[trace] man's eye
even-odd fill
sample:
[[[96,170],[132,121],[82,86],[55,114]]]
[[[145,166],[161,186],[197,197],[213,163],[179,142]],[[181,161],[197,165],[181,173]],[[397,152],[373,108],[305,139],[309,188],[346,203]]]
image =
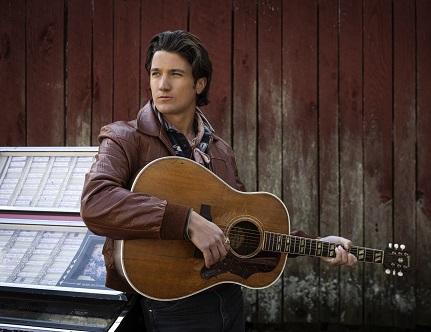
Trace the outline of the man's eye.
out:
[[[157,72],[152,72],[151,75],[153,77],[157,76],[160,74]]]

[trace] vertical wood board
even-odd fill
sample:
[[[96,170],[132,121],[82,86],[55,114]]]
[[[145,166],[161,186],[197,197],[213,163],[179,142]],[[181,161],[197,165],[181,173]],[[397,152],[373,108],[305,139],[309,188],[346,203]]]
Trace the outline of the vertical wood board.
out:
[[[339,136],[340,178],[339,186],[340,196],[340,234],[345,237],[351,239],[354,245],[364,246],[363,177],[363,117],[362,64],[363,59],[362,44],[362,0],[352,0],[340,2],[339,59]],[[340,322],[345,323],[359,325],[363,324],[363,264],[359,264],[355,269],[340,269]]]
[[[27,114],[27,146],[63,146],[65,142],[64,85],[65,87],[64,62],[64,5],[62,1],[46,2],[41,2],[34,0],[27,1],[26,26],[26,80],[27,86],[26,90]]]
[[[113,121],[113,89],[114,91],[113,68],[113,0],[108,1],[104,0],[94,0],[93,7],[93,24],[92,47],[92,100],[91,145],[98,145],[97,137],[98,137],[101,127]]]
[[[413,2],[394,2],[394,67],[394,114],[393,118],[394,126],[393,130],[394,144],[394,159],[393,163],[394,175],[394,236],[393,243],[405,245],[410,253],[414,250],[415,244],[416,222],[416,164],[415,160],[416,130],[416,102],[415,93],[416,89],[415,74],[416,61],[415,56],[415,7]],[[414,328],[415,306],[415,278],[411,278],[406,272],[404,278],[396,278],[393,298],[394,318],[394,326],[409,328]]]
[[[392,42],[391,1],[387,0],[364,2],[364,117],[364,193],[365,215],[365,245],[373,247],[384,246],[392,237],[393,208],[392,141]],[[365,293],[365,323],[373,325],[391,325],[393,320],[390,300],[392,293],[391,280],[372,266],[366,266]]]
[[[25,0],[11,2],[0,1],[0,11],[1,15],[0,24],[0,101],[0,114],[3,116],[0,122],[0,146],[26,146],[26,113],[25,82],[25,28]]]
[[[121,120],[128,121],[136,118],[139,108],[140,80],[140,28],[141,24],[140,17],[140,0],[124,0],[122,1],[114,1],[114,49],[113,53],[114,59],[114,76],[113,80],[114,88],[113,93],[114,121]]]
[[[208,0],[204,1],[190,0],[190,31],[198,36],[205,45],[209,53],[212,62],[213,72],[210,90],[210,104],[204,107],[203,111],[219,136],[231,144],[232,106],[231,98],[232,92],[231,82],[232,60],[231,52],[232,38],[232,2],[227,0],[212,1]],[[214,27],[217,27],[217,33],[214,33]]]
[[[319,161],[319,235],[339,234],[339,164],[338,105],[338,1],[330,0],[321,0],[319,4],[319,47],[318,51],[319,71],[318,81],[319,97],[318,103],[319,111]],[[339,322],[339,280],[337,271],[331,266],[320,264],[320,288],[320,320],[327,322]]]
[[[66,70],[67,74],[66,89],[66,145],[71,146],[89,146],[91,143],[91,113],[92,95],[92,75],[91,71],[92,61],[92,28],[93,8],[92,3],[86,0],[81,0],[77,1],[72,1],[68,3],[67,11],[68,15],[67,22]]]
[[[317,79],[318,75],[317,68],[317,2],[313,0],[283,2],[283,148],[283,194],[284,200],[290,212],[291,222],[291,227],[301,229],[310,234],[316,234],[318,229],[318,138]],[[284,321],[313,323],[319,320],[319,310],[318,305],[319,301],[318,286],[319,281],[318,260],[311,258],[299,257],[294,259],[289,259],[284,276]]]
[[[247,0],[234,1],[233,15],[233,69],[233,95],[232,99],[233,111],[233,148],[236,153],[236,159],[240,177],[249,191],[257,191],[257,117],[256,113],[257,103],[257,25],[256,17],[257,13],[257,5]]]
[[[416,248],[414,260],[414,269],[416,277],[416,323],[431,327],[431,317],[430,313],[431,303],[431,285],[430,281],[431,269],[431,261],[428,254],[429,250],[429,238],[431,222],[431,150],[430,146],[431,138],[431,110],[430,112],[431,98],[430,90],[431,84],[431,63],[429,59],[431,58],[431,26],[428,19],[431,15],[431,2],[426,0],[419,0],[416,2],[417,30],[416,45],[417,53],[417,125],[417,201]]]
[[[269,192],[281,198],[282,194],[282,102],[281,94],[282,76],[281,52],[282,48],[281,36],[282,18],[282,5],[280,0],[258,1],[257,30],[257,50],[259,58],[257,70],[258,79],[257,94],[257,112],[258,116],[257,133],[257,163],[258,167],[257,178],[258,190]],[[258,292],[258,320],[270,323],[281,323],[283,318],[283,300],[282,279],[266,290]]]

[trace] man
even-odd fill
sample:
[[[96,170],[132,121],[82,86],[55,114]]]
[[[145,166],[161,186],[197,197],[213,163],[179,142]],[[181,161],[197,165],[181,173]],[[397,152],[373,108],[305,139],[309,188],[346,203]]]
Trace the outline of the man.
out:
[[[136,120],[128,122],[116,122],[102,128],[99,138],[100,146],[96,161],[87,175],[82,195],[81,216],[91,232],[107,237],[104,254],[107,271],[106,286],[126,292],[135,292],[132,288],[122,280],[116,271],[113,254],[113,240],[145,238],[165,240],[170,239],[189,239],[202,253],[207,267],[223,260],[229,252],[230,246],[221,229],[187,206],[176,204],[142,193],[131,192],[130,188],[138,172],[146,165],[157,158],[174,155],[192,159],[208,168],[236,190],[246,191],[238,176],[234,155],[230,146],[215,134],[211,126],[198,107],[209,104],[209,90],[212,73],[212,66],[206,49],[197,37],[185,31],[167,31],[154,36],[148,48],[145,66],[150,78],[152,98],[139,112]],[[147,330],[166,331],[240,331],[245,329],[242,294],[239,286],[235,284],[222,284],[184,299],[173,301],[158,301],[142,297]],[[345,251],[352,243],[347,239],[332,236],[321,240],[341,243],[335,258],[325,259],[329,264],[355,266],[356,258]],[[307,237],[303,231],[294,230],[291,234]]]

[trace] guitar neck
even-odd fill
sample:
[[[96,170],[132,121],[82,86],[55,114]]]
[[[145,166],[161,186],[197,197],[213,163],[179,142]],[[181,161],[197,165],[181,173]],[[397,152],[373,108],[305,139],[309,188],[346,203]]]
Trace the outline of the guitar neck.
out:
[[[270,232],[265,232],[263,250],[267,251],[285,253],[299,255],[319,257],[336,257],[335,248],[340,244],[323,241],[318,239],[313,239],[276,233]],[[384,251],[380,250],[361,247],[353,246],[347,251],[354,255],[360,262],[379,263],[383,263]]]

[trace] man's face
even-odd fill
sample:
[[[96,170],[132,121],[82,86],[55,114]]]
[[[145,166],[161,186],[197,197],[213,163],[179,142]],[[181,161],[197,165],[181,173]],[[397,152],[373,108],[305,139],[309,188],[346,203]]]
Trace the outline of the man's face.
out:
[[[150,83],[152,95],[156,108],[163,114],[168,121],[173,117],[180,115],[194,115],[196,104],[196,94],[201,93],[206,83],[206,78],[199,79],[195,86],[191,65],[182,57],[175,53],[164,51],[156,51],[153,57],[150,72]]]

